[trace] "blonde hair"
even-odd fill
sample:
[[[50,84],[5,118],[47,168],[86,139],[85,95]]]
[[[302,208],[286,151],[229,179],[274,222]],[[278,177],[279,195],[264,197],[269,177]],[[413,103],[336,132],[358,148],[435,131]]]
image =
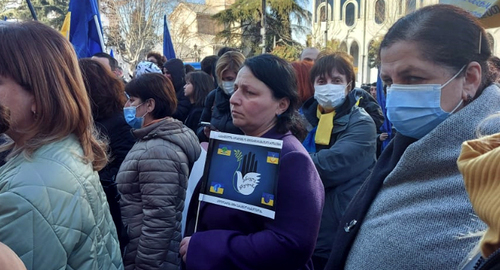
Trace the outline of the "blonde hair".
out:
[[[222,75],[226,70],[230,70],[236,72],[234,73],[238,73],[239,70],[242,66],[245,60],[245,56],[241,53],[237,51],[229,51],[225,53],[217,60],[216,69],[217,80],[220,86],[222,83]]]
[[[11,78],[25,90],[33,95],[36,106],[34,114],[34,122],[29,128],[28,132],[33,132],[34,136],[26,141],[24,145],[16,149],[11,155],[23,152],[26,158],[30,158],[34,151],[49,143],[61,140],[72,133],[78,138],[83,149],[84,156],[82,158],[85,163],[92,163],[94,170],[101,170],[107,164],[106,145],[97,139],[89,101],[74,49],[67,39],[53,29],[38,22],[23,22],[21,23],[0,23],[0,38],[2,45],[0,49],[0,58],[3,62],[0,66],[0,75]],[[14,148],[13,144],[5,146],[5,148]]]

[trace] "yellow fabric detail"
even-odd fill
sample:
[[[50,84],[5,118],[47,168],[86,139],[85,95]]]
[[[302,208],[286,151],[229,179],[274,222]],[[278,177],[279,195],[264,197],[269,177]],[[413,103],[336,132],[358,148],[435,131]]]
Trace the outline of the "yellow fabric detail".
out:
[[[356,107],[359,107],[360,100],[364,97],[360,97],[355,104]]]
[[[469,193],[470,200],[476,213],[489,227],[480,242],[481,251],[484,258],[488,258],[495,251],[500,248],[500,195],[500,133],[479,139],[464,142],[462,146],[462,151],[457,162],[459,169],[463,176],[467,192]]]
[[[68,12],[63,23],[63,25],[61,29],[60,33],[69,40],[70,29],[71,13],[72,12]]]
[[[317,112],[317,116],[319,120],[319,121],[315,136],[315,143],[321,145],[329,145],[331,136],[331,134],[333,127],[333,120],[337,112],[333,111],[325,114],[321,113],[320,107],[318,104]]]

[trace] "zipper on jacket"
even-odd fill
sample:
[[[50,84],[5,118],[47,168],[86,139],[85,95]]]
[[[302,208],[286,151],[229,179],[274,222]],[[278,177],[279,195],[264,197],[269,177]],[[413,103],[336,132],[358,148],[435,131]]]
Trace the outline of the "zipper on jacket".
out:
[[[477,270],[491,269],[495,269],[494,267],[498,268],[499,265],[500,267],[500,249],[498,249],[486,259],[484,259],[481,255],[481,258],[476,265],[477,265],[478,268],[473,268]]]

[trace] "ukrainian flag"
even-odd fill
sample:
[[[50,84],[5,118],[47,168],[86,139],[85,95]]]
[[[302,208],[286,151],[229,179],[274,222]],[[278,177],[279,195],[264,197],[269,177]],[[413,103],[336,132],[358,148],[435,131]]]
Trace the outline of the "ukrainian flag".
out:
[[[267,159],[267,163],[276,164],[280,163],[279,162],[279,153],[272,152],[268,152]]]
[[[63,25],[61,29],[60,33],[69,40],[70,26],[71,16],[71,12],[68,12],[63,23]]]
[[[90,57],[97,53],[104,51],[104,41],[102,33],[102,27],[97,0],[69,0],[69,8],[62,28],[60,32],[63,36],[67,37],[72,44],[79,59]]]
[[[218,194],[223,194],[224,191],[223,184],[215,182],[212,182],[210,186],[210,192]]]
[[[261,200],[261,203],[265,205],[272,206],[274,205],[274,195],[266,193],[263,193]]]
[[[230,156],[231,154],[231,147],[227,145],[220,144],[218,150],[217,149],[217,154],[221,155]]]

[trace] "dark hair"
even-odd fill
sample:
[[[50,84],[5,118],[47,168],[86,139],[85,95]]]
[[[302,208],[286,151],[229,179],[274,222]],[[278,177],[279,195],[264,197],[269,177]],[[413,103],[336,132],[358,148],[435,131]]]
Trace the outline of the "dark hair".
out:
[[[185,64],[184,66],[185,70],[185,74],[187,75],[189,73],[196,71],[194,67],[193,66],[189,64]]]
[[[227,52],[232,51],[238,51],[239,53],[239,50],[235,48],[229,47],[225,47],[221,48],[218,52],[217,56],[220,57]]]
[[[193,97],[195,106],[203,106],[205,99],[208,94],[213,88],[213,80],[211,76],[202,71],[194,71],[186,74],[186,82],[192,83],[193,89]]]
[[[2,134],[6,132],[10,127],[10,111],[8,107],[1,105],[0,106],[0,134]]]
[[[489,59],[488,63],[493,77],[492,78],[493,81],[499,83],[500,83],[500,58],[495,56],[493,56]]]
[[[109,62],[109,66],[110,65],[112,71],[115,71],[118,67],[119,69],[118,61],[110,55],[106,53],[102,52],[92,55],[94,56],[92,57],[107,58]]]
[[[305,139],[306,131],[302,126],[298,112],[299,96],[297,90],[297,84],[295,71],[288,62],[274,55],[266,54],[257,56],[246,59],[243,65],[249,68],[249,69],[256,78],[261,81],[270,88],[275,99],[288,98],[290,102],[289,108],[278,117],[276,126],[279,133],[285,133],[290,131],[300,140]]]
[[[89,58],[79,59],[79,64],[84,81],[85,87],[89,97],[93,116],[95,120],[99,120],[110,117],[117,112],[121,112],[123,107],[126,102],[126,97],[124,93],[124,83],[119,79],[110,71],[100,63]]]
[[[214,66],[215,66],[218,59],[219,58],[215,55],[211,55],[204,58],[202,60],[200,64],[201,66],[201,70],[205,72],[210,75],[213,75]]]
[[[322,76],[328,76],[332,78],[334,77],[332,73],[335,69],[339,73],[346,76],[347,84],[351,83],[350,84],[350,89],[355,89],[355,76],[353,64],[351,60],[351,56],[343,52],[337,52],[330,54],[326,55],[316,60],[311,70],[310,77],[311,82],[314,86],[315,77]]]
[[[173,115],[177,107],[177,101],[175,89],[169,79],[161,74],[155,73],[147,73],[130,81],[125,88],[125,92],[130,96],[139,98],[144,102],[149,99],[153,99],[155,102],[155,107],[151,114],[154,119],[158,119]]]
[[[150,59],[148,58],[153,57],[155,58],[157,62],[156,63],[158,67],[162,68],[164,63],[163,58],[161,54],[157,52],[152,51],[147,54],[146,59]]]
[[[491,55],[491,50],[486,32],[475,17],[463,9],[450,5],[445,5],[439,4],[422,8],[398,20],[388,31],[381,43],[378,54],[379,58],[381,50],[389,47],[395,43],[401,41],[407,41],[416,43],[420,49],[420,52],[425,59],[434,63],[448,67],[453,71],[457,72],[464,66],[474,61],[481,65],[482,73],[482,81],[477,92],[475,97],[478,97],[486,87],[492,83],[492,76],[487,62]],[[458,31],[457,26],[461,29]]]

